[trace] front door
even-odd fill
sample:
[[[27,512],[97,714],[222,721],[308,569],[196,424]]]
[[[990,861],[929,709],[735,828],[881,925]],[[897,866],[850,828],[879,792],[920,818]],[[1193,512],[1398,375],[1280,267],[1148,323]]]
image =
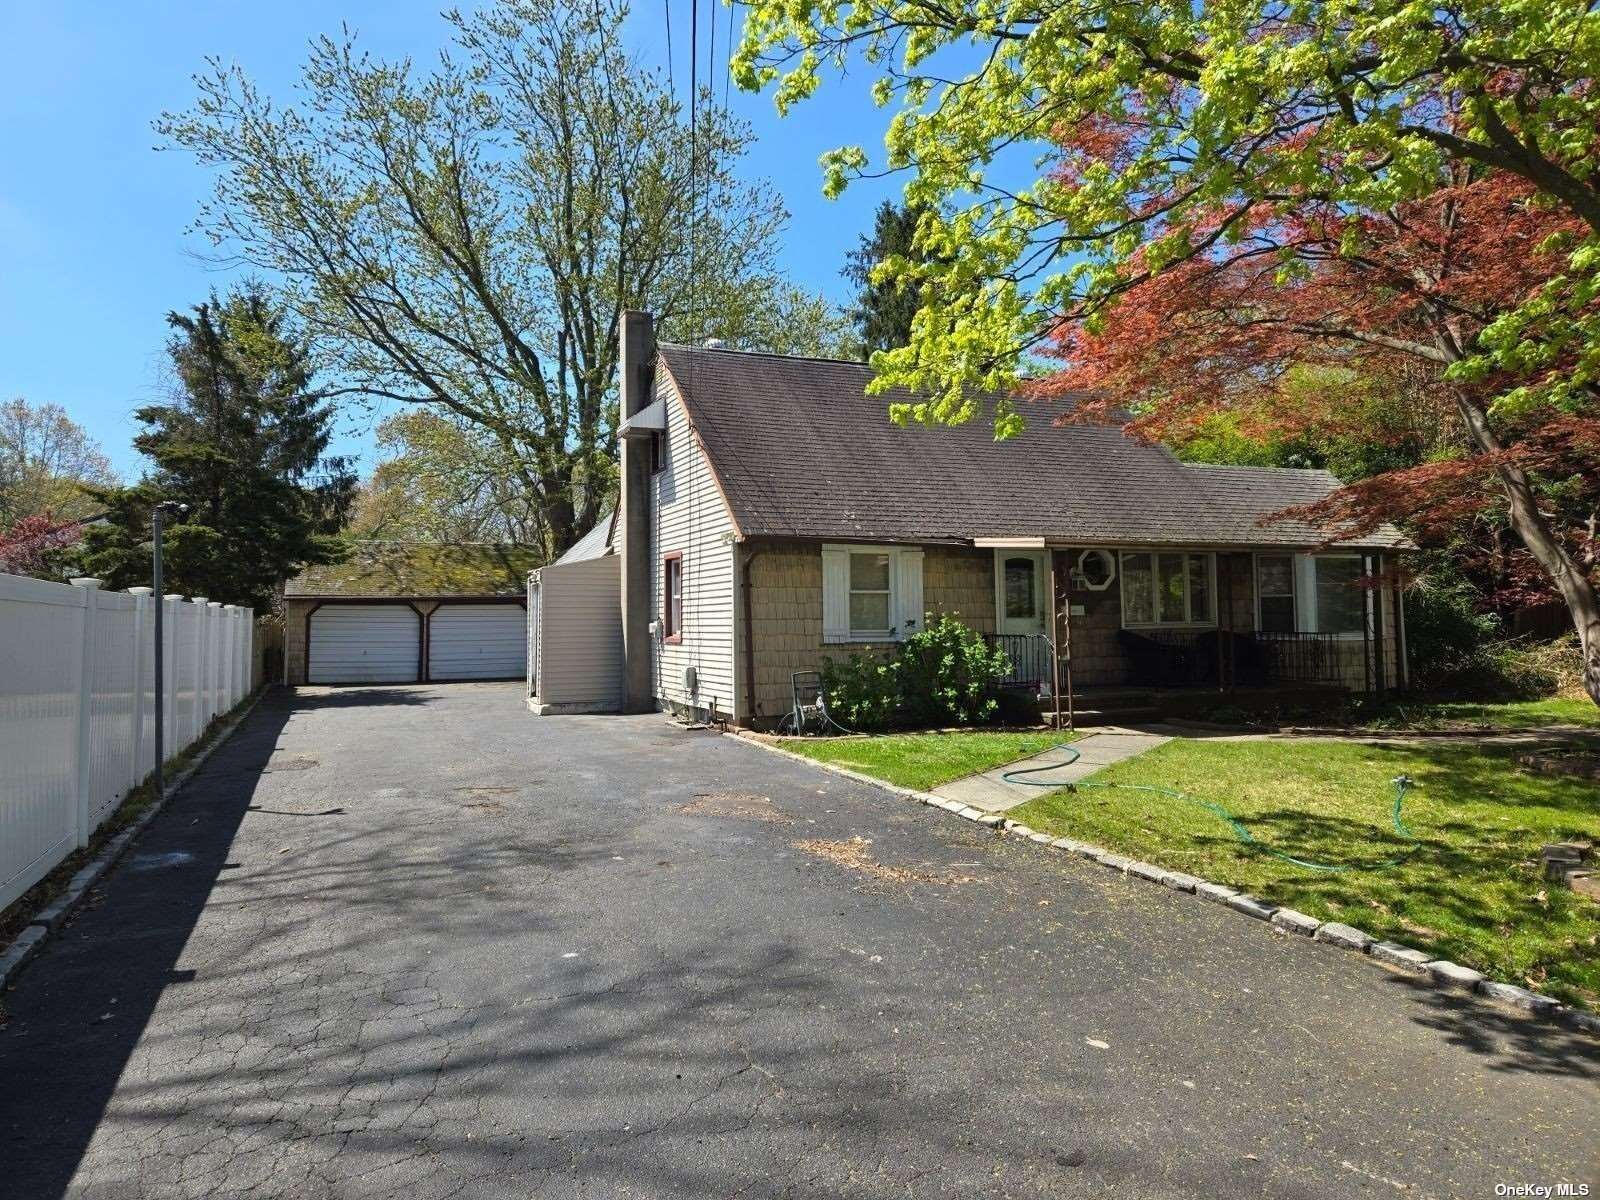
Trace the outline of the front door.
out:
[[[1048,572],[1047,551],[995,549],[995,559],[997,632],[1002,635],[1037,635],[1045,632],[1047,609],[1046,597]]]

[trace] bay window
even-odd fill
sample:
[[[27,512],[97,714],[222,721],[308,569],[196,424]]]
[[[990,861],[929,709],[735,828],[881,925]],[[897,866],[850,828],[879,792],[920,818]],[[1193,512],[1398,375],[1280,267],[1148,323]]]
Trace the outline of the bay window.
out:
[[[1141,551],[1121,553],[1120,574],[1122,585],[1123,624],[1130,627],[1172,625],[1205,625],[1214,623],[1214,558],[1213,554],[1176,551]]]

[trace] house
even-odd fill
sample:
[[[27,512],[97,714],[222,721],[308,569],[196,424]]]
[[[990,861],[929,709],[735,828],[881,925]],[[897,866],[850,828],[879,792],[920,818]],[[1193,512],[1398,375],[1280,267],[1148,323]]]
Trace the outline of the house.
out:
[[[1039,687],[1310,685],[1379,689],[1405,682],[1403,620],[1392,585],[1373,586],[1407,543],[1389,527],[1327,550],[1320,532],[1305,523],[1265,518],[1328,494],[1338,482],[1323,471],[1188,465],[1162,446],[1137,444],[1113,426],[1052,424],[1072,401],[1033,405],[1023,435],[998,443],[984,418],[959,427],[897,427],[885,415],[891,396],[867,396],[868,368],[857,363],[654,343],[649,315],[629,312],[621,335],[622,485],[619,509],[585,540],[584,558],[541,571],[534,623],[555,621],[553,580],[589,561],[585,581],[618,592],[590,608],[589,642],[607,647],[590,658],[551,651],[576,635],[533,636],[545,649],[529,686],[535,711],[573,711],[559,701],[586,671],[594,710],[656,708],[750,724],[773,723],[790,709],[793,674],[817,669],[824,658],[891,647],[936,614],[952,613],[1008,649],[1020,684]],[[560,619],[569,623],[582,605],[568,602]]]
[[[524,608],[524,578],[540,556],[533,548],[484,544],[362,541],[341,562],[309,567],[285,586],[284,678],[288,684],[404,683],[457,680],[516,679],[526,675],[526,614]]]

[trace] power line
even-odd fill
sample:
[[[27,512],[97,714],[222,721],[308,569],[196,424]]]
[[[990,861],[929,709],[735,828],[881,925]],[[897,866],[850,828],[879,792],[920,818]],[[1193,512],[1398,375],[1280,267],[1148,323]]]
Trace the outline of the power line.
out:
[[[671,0],[664,0],[665,14],[666,46],[667,69],[669,82],[669,92],[675,95],[675,85],[673,75],[672,28]]]

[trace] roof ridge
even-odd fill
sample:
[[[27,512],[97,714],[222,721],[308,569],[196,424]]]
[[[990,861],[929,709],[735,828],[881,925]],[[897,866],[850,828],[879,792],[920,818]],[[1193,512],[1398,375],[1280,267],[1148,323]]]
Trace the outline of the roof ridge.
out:
[[[743,349],[724,346],[711,347],[678,342],[660,341],[657,349],[676,349],[700,353],[772,358],[801,362],[814,362],[855,367],[864,370],[871,370],[870,363],[855,359],[815,355],[788,354],[774,351]]]

